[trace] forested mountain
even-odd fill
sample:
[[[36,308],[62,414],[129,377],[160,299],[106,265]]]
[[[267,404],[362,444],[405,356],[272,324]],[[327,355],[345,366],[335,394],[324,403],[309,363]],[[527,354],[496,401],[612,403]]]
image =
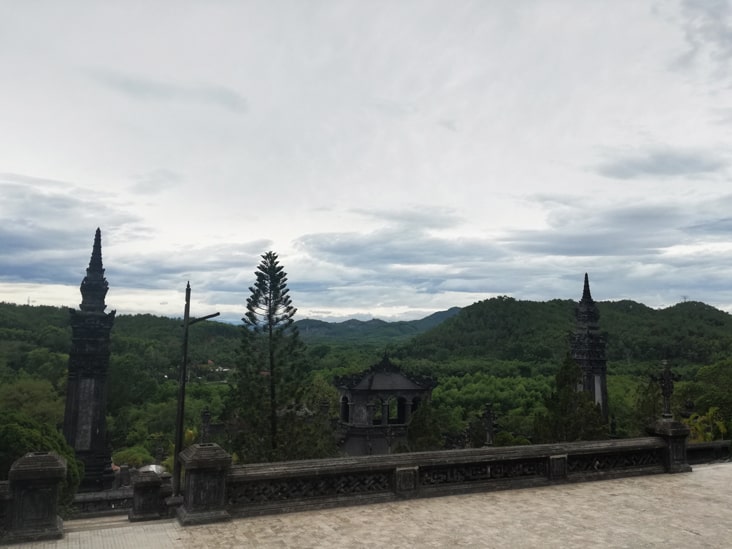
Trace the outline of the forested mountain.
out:
[[[399,345],[398,355],[404,358],[449,361],[466,358],[533,363],[561,361],[568,350],[568,334],[574,327],[574,300],[553,300],[545,302],[523,301],[503,296],[482,301],[461,309],[456,307],[413,321],[386,322],[376,319],[366,321],[352,320],[336,323],[307,319],[295,322],[305,343],[340,347],[352,344],[367,345],[383,350],[386,345]],[[652,309],[640,303],[625,300],[614,302],[598,302],[601,329],[608,334],[607,358],[612,363],[642,363],[670,359],[679,364],[707,363],[732,354],[732,315],[700,302],[685,302],[663,309]],[[0,362],[20,366],[24,360],[18,355],[38,347],[61,353],[68,352],[70,340],[69,317],[66,309],[46,306],[28,306],[0,303]],[[113,354],[161,352],[174,363],[180,353],[183,320],[147,315],[117,315],[113,331]],[[237,350],[241,327],[213,321],[196,324],[190,333],[192,361],[221,360],[229,365]]]
[[[377,319],[362,321],[353,319],[341,322],[334,323],[311,319],[298,320],[295,324],[299,330],[303,340],[309,343],[338,343],[351,342],[361,344],[368,343],[384,344],[399,341],[404,341],[436,326],[445,320],[454,316],[460,312],[460,307],[454,307],[444,311],[437,312],[419,320],[388,322]]]
[[[413,339],[402,348],[403,357],[448,361],[464,358],[535,363],[551,362],[555,364],[560,363],[568,351],[568,334],[574,327],[574,300],[554,300],[546,302],[522,301],[503,296],[479,302],[461,310],[459,314]],[[601,330],[607,333],[607,360],[623,370],[623,365],[642,364],[668,359],[680,366],[712,362],[732,354],[732,315],[700,302],[684,302],[665,309],[652,309],[640,303],[625,300],[614,302],[598,302]]]
[[[547,411],[543,404],[553,389],[555,375],[569,349],[568,334],[574,327],[574,301],[564,300],[534,302],[498,296],[461,309],[451,309],[417,321],[389,323],[377,320],[334,323],[306,320],[297,322],[303,340],[308,344],[309,369],[319,388],[312,401],[333,400],[332,410],[337,410],[337,396],[330,383],[334,376],[361,371],[378,361],[385,352],[405,370],[434,377],[438,384],[433,393],[433,417],[423,422],[447,434],[447,441],[476,431],[484,404],[492,401],[506,444],[533,438],[535,418]],[[690,400],[712,427],[698,427],[699,438],[720,435],[719,426],[732,424],[732,316],[702,303],[688,301],[659,311],[632,301],[598,302],[601,329],[607,333],[608,379],[610,409],[617,436],[641,434],[648,413],[653,414],[657,394],[648,380],[648,374],[658,370],[661,360],[668,359],[681,378],[673,402],[677,412]],[[108,435],[113,449],[133,448],[135,456],[148,460],[160,447],[168,455],[173,430],[178,369],[181,361],[182,320],[146,315],[118,315],[112,333],[112,353],[109,372]],[[67,309],[0,303],[0,415],[17,411],[40,423],[56,426],[61,423],[71,334]],[[241,344],[241,327],[208,320],[191,327],[186,423],[194,432],[203,409],[208,407],[214,420],[220,419]]]

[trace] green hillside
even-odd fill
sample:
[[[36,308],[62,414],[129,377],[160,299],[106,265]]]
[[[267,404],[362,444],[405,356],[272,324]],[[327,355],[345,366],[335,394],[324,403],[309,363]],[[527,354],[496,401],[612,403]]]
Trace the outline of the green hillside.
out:
[[[497,297],[463,308],[458,314],[432,329],[417,336],[401,348],[401,357],[412,359],[423,359],[440,362],[454,362],[466,359],[478,359],[482,361],[516,361],[530,364],[559,363],[568,351],[568,335],[574,327],[574,302],[570,300],[554,300],[546,302],[521,301],[508,297]],[[626,300],[616,302],[599,302],[600,326],[607,335],[607,359],[620,371],[633,370],[633,365],[643,365],[669,359],[680,367],[713,362],[732,354],[732,315],[700,302],[684,302],[665,309],[652,309],[640,303]]]
[[[416,321],[391,323],[378,320],[331,323],[305,319],[297,323],[308,350],[312,372],[325,388],[333,377],[362,370],[376,362],[385,351],[406,370],[436,378],[431,424],[454,441],[476,430],[484,404],[492,401],[507,443],[531,438],[536,415],[543,413],[545,397],[553,390],[554,376],[569,349],[568,335],[574,326],[574,301],[533,302],[498,296],[461,309],[454,308]],[[687,302],[659,310],[628,300],[598,303],[601,329],[607,333],[609,403],[619,436],[642,434],[645,417],[638,406],[654,405],[647,374],[657,371],[661,360],[668,359],[680,377],[673,404],[677,411],[691,400],[701,413],[715,407],[724,424],[732,423],[732,398],[727,387],[732,386],[732,316],[703,303]],[[181,320],[149,315],[119,315],[114,323],[109,375],[108,431],[112,448],[141,447],[149,453],[172,438],[182,334]],[[15,409],[44,424],[59,425],[62,419],[70,336],[68,309],[0,303],[0,414]],[[215,419],[220,416],[232,371],[236,368],[242,327],[212,321],[196,324],[190,330],[188,398],[186,424],[195,429],[203,409],[208,407]],[[700,431],[702,437],[716,430]]]

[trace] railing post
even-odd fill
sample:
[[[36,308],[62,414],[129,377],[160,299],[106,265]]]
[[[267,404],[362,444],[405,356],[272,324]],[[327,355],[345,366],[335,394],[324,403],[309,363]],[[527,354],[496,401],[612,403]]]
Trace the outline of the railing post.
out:
[[[58,497],[60,484],[66,475],[67,466],[65,460],[53,452],[34,452],[29,453],[15,461],[12,465],[9,473],[10,505],[9,529],[4,542],[11,543],[47,539],[63,538],[63,521],[58,515]]]
[[[549,465],[548,469],[549,475],[549,480],[557,481],[566,479],[568,474],[567,461],[568,456],[566,454],[562,455],[555,455],[549,456]]]
[[[665,454],[665,465],[667,473],[673,473],[690,472],[692,469],[687,460],[687,440],[690,430],[688,426],[682,423],[669,418],[662,418],[654,423],[651,430],[654,434],[661,437],[665,440],[667,447]]]
[[[162,480],[158,474],[153,471],[144,471],[137,474],[133,480],[133,505],[128,515],[130,521],[136,521],[155,520],[160,518],[160,496]]]
[[[231,462],[231,456],[215,443],[201,443],[192,445],[180,453],[180,460],[185,469],[185,487],[182,506],[177,509],[177,519],[183,525],[200,524],[228,520],[232,517],[226,510],[226,478]]]
[[[395,491],[398,496],[405,497],[414,497],[418,490],[419,486],[419,468],[417,465],[412,467],[397,467],[395,470]]]

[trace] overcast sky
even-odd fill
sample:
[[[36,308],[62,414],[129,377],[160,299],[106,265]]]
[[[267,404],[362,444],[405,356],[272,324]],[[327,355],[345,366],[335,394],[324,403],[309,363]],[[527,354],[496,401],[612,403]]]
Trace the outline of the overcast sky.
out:
[[[688,298],[732,310],[732,0],[662,1],[269,0],[201,2],[0,2],[0,301],[77,306],[96,227],[102,230],[104,264],[110,288],[106,303],[120,314],[147,312],[182,317],[186,281],[193,287],[193,316],[219,311],[226,320],[240,319],[261,253],[276,250],[285,268],[298,318],[413,319],[501,294],[531,300],[580,299],[584,271],[589,273],[595,300],[631,299],[662,308]]]

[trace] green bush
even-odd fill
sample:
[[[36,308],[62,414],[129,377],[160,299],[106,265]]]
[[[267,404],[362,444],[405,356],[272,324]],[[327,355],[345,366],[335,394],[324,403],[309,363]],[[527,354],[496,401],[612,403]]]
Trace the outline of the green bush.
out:
[[[155,462],[154,458],[144,446],[133,446],[128,448],[124,448],[118,451],[113,454],[113,462],[118,465],[126,464],[127,465],[138,468]]]
[[[12,463],[27,453],[32,452],[53,451],[66,460],[67,466],[67,473],[59,494],[59,502],[62,508],[68,507],[72,502],[84,471],[83,463],[76,459],[73,449],[68,445],[60,432],[47,424],[41,424],[16,411],[5,416],[0,427],[0,479],[7,479]]]

